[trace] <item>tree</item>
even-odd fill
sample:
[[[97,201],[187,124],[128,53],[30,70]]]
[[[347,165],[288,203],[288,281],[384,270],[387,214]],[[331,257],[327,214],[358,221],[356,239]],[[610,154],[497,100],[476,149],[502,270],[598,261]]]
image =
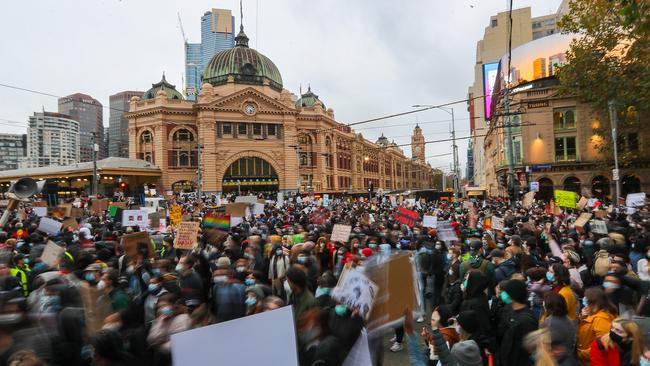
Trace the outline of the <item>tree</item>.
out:
[[[607,116],[608,101],[613,100],[619,108],[619,130],[623,133],[638,130],[640,122],[647,118],[650,105],[650,6],[646,0],[571,0],[570,11],[559,24],[563,32],[579,34],[578,38],[573,41],[567,54],[567,64],[561,67],[559,74],[561,92],[566,95],[573,95],[583,102],[589,103],[600,116]],[[602,125],[594,131],[604,138],[600,146],[603,153],[612,148],[609,126]],[[633,154],[624,159],[634,158]]]

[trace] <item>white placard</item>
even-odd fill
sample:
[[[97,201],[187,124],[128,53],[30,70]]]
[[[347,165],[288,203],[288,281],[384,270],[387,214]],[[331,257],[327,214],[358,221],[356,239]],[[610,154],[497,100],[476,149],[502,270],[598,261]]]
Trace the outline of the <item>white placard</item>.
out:
[[[51,267],[57,267],[60,262],[61,257],[65,251],[65,249],[59,246],[51,241],[48,241],[41,256],[41,261]]]
[[[253,204],[257,203],[257,196],[250,195],[248,196],[237,196],[235,200],[235,203],[240,203],[240,202],[244,203],[248,203]]]
[[[608,233],[608,229],[606,224],[605,221],[601,220],[591,220],[590,223],[590,228],[593,233],[607,235]]]
[[[643,192],[639,193],[636,193],[628,194],[626,200],[626,206],[629,207],[637,207],[644,206],[645,204],[645,200],[646,194]]]
[[[492,229],[502,231],[504,228],[504,218],[493,216],[492,215],[491,221]]]
[[[446,241],[454,241],[459,240],[455,230],[452,226],[450,221],[438,221],[437,224],[437,236],[439,240]]]
[[[588,199],[587,203],[587,207],[591,208],[595,206],[594,205],[598,202],[598,199],[595,198],[592,198]]]
[[[330,240],[332,242],[338,242],[347,243],[348,240],[350,235],[351,230],[351,226],[347,225],[337,224],[335,224],[333,228],[332,233]]]
[[[372,307],[378,291],[378,286],[367,278],[363,273],[356,269],[351,269],[344,272],[337,285],[332,292],[332,297],[339,302],[346,305],[349,308],[357,308],[361,317],[366,318]]]
[[[47,216],[47,207],[33,207],[32,209],[35,214],[40,217],[44,217]]]
[[[396,196],[389,196],[389,199],[392,207],[397,207],[397,201]]]
[[[141,228],[146,228],[148,225],[148,211],[144,210],[122,210],[122,227],[133,226],[137,226]]]
[[[225,322],[198,328],[171,335],[172,360],[174,365],[211,365],[248,366],[252,365],[261,366],[298,366],[294,320],[291,306],[286,306],[278,309]],[[255,351],[251,353],[251,345],[255,345]]]
[[[424,215],[423,220],[423,222],[422,226],[424,227],[433,228],[437,228],[437,216],[433,215]]]
[[[276,206],[281,207],[284,203],[284,196],[283,192],[278,192],[277,195],[277,201]]]
[[[55,236],[59,233],[62,226],[62,223],[48,217],[42,217],[40,220],[39,227],[38,225],[38,230],[47,234],[51,236]]]
[[[342,366],[372,366],[372,361],[369,349],[367,334],[366,328],[363,328],[357,340],[352,348],[348,354]]]
[[[238,225],[242,223],[243,221],[243,217],[235,217],[231,216],[230,219],[230,226],[233,227]]]
[[[413,207],[415,204],[415,198],[408,198],[410,199],[405,199],[405,201],[408,207]]]
[[[257,215],[264,214],[264,211],[265,205],[261,203],[257,203],[256,201],[253,206],[253,215]]]

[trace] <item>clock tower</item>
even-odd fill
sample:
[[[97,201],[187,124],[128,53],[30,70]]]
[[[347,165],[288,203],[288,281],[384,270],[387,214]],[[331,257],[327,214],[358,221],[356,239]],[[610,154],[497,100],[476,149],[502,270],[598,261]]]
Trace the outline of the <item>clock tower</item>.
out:
[[[416,124],[411,140],[412,158],[415,158],[423,162],[425,161],[425,141],[422,132],[421,128]]]

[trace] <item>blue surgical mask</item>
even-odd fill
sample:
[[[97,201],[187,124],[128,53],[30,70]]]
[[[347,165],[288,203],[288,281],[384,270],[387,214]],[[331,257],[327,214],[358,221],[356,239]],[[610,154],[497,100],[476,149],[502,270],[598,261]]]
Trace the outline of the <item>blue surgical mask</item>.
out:
[[[375,249],[379,246],[375,243],[369,243],[368,246],[371,249]]]
[[[151,293],[157,293],[160,287],[158,284],[149,284],[148,287],[148,291]]]
[[[548,271],[547,273],[546,271],[546,277],[549,282],[554,282],[555,280],[554,274],[552,272]]]
[[[328,295],[330,294],[332,289],[330,288],[318,287],[315,292],[315,297],[320,297],[324,295]]]
[[[89,282],[95,282],[95,276],[91,273],[87,273],[84,275],[84,279]]]
[[[447,253],[446,257],[448,261],[451,261],[453,257],[451,253]]]
[[[255,284],[255,279],[250,278],[246,278],[245,280],[245,284],[248,286],[251,286]]]
[[[278,249],[277,251],[276,249],[276,254],[277,256],[281,256],[283,253],[282,249]]]
[[[23,260],[24,264],[27,264],[25,265],[29,264],[29,258],[24,258]]]
[[[166,306],[160,309],[162,315],[167,316],[172,316],[174,313],[174,311],[172,307],[170,306]]]
[[[180,264],[177,264],[175,268],[176,272],[182,272],[184,270],[184,266],[183,265],[179,263]]]
[[[500,298],[503,303],[506,304],[512,304],[513,301],[512,300],[510,296],[507,292],[503,291],[500,294]]]
[[[602,285],[604,289],[617,289],[621,286],[618,284],[613,282],[607,281],[602,283],[604,284]]]
[[[252,306],[256,304],[257,303],[257,299],[253,297],[248,297],[247,299],[246,297],[245,304],[248,306]]]
[[[307,257],[303,256],[299,256],[298,258],[297,256],[297,261],[302,264],[305,264],[307,261]]]
[[[44,312],[53,313],[57,312],[62,309],[61,308],[61,304],[60,297],[58,296],[53,296],[43,295],[40,299],[41,310]]]
[[[640,359],[640,361],[639,366],[650,366],[650,360],[642,356]]]
[[[582,303],[584,307],[588,306],[588,300],[585,296],[584,298],[583,296]]]
[[[342,316],[346,315],[347,311],[347,306],[345,305],[340,305],[340,304],[335,306],[335,312],[338,316]]]

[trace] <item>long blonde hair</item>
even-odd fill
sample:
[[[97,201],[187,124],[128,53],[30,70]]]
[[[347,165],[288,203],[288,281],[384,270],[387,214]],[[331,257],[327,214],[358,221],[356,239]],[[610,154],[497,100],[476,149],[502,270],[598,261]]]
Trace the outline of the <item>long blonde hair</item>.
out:
[[[530,333],[524,338],[523,346],[531,355],[537,352],[537,356],[535,366],[558,366],[551,354],[551,337],[550,332],[547,328],[543,328]]]
[[[632,338],[631,351],[631,355],[630,359],[632,364],[638,365],[640,357],[643,351],[644,342],[643,335],[638,324],[633,321],[619,317],[613,320],[612,324],[616,322],[620,324],[626,332],[628,336]],[[609,332],[600,338],[601,342],[605,349],[609,349],[617,345],[615,343],[611,338]]]

